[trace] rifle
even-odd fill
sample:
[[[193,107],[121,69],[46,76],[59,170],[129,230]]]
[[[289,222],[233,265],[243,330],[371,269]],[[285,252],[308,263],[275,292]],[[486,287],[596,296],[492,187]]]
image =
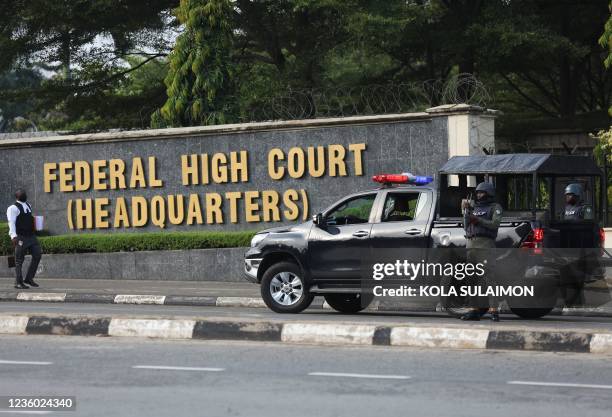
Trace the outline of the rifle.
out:
[[[473,196],[472,193],[468,193],[467,199],[462,199],[461,206],[462,206],[463,222],[463,226],[466,233],[466,237],[473,237],[473,226],[470,222],[470,216],[472,215],[474,206]],[[464,207],[465,204],[468,207]]]

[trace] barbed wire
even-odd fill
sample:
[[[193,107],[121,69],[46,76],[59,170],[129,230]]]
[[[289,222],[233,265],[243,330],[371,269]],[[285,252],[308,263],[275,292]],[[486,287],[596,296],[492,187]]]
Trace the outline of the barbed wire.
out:
[[[242,121],[287,120],[381,114],[388,114],[421,111],[427,108],[442,104],[456,104],[463,103],[485,107],[491,104],[492,98],[484,84],[471,74],[462,73],[445,80],[430,80],[420,83],[383,84],[354,87],[341,86],[329,88],[291,89],[279,94],[263,98],[253,103],[241,117]]]

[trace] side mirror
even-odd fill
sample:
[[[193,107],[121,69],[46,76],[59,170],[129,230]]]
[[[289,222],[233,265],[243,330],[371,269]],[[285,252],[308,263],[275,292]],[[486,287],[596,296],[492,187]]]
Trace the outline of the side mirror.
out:
[[[313,223],[319,227],[322,227],[324,223],[324,221],[322,213],[318,213],[315,215],[313,215],[312,219]]]

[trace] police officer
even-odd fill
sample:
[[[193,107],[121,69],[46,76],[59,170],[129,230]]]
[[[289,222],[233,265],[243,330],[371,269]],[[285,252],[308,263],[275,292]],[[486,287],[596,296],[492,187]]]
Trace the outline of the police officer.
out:
[[[27,195],[24,189],[20,189],[15,192],[16,202],[7,208],[7,216],[9,227],[9,233],[15,252],[16,279],[15,288],[20,289],[28,289],[28,285],[34,287],[40,286],[34,282],[34,278],[41,256],[42,251],[35,234],[35,228],[31,205],[27,201]],[[31,252],[32,258],[24,281],[22,274],[22,267],[27,251]]]
[[[502,207],[494,201],[495,193],[495,188],[493,184],[488,182],[482,182],[476,186],[476,201],[472,210],[470,211],[469,203],[465,201],[461,204],[464,211],[464,223],[466,226],[466,234],[467,242],[466,247],[469,260],[473,263],[483,263],[491,254],[491,250],[496,248],[495,242],[502,217]],[[462,320],[480,320],[480,315],[479,308],[472,303],[472,306],[468,312],[461,317]],[[489,300],[489,312],[490,318],[494,321],[499,321],[499,317],[496,300]],[[485,268],[491,268],[493,264],[489,263]],[[492,277],[489,275],[487,281],[491,282]]]
[[[571,221],[590,220],[594,219],[592,207],[582,201],[582,186],[578,183],[571,183],[565,189],[565,195],[566,205],[563,213],[561,219]]]

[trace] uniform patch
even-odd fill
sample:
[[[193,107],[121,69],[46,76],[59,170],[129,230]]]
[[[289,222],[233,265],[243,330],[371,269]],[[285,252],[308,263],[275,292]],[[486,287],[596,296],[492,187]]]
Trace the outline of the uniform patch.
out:
[[[496,209],[495,212],[495,214],[500,215],[501,215],[501,210],[500,209]]]

